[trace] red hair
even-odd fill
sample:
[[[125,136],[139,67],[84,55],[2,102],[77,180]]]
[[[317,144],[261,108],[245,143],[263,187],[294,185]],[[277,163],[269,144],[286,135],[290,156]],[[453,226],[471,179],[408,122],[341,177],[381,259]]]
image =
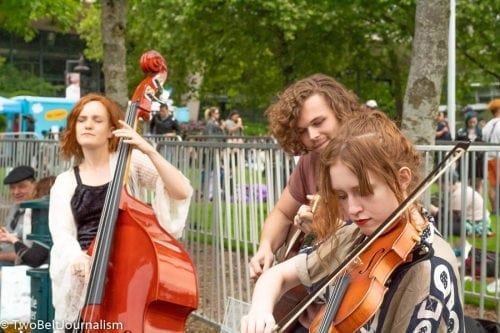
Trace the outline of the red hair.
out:
[[[119,120],[122,120],[124,117],[123,113],[117,103],[106,97],[95,93],[91,93],[83,97],[77,102],[68,116],[66,129],[62,133],[60,142],[61,144],[61,158],[68,160],[74,157],[77,164],[84,160],[83,152],[76,138],[76,124],[79,116],[85,105],[94,101],[100,102],[106,108],[109,118],[110,126],[116,128],[120,128]],[[119,139],[116,137],[112,137],[109,141],[109,151],[113,152],[117,150]]]

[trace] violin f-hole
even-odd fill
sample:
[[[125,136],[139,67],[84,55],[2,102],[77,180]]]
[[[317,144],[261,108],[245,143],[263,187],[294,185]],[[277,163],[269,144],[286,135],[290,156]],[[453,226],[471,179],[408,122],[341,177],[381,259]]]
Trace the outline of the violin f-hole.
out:
[[[359,271],[359,273],[360,275],[365,273],[366,271],[370,271],[375,262],[375,260],[378,260],[378,258],[382,257],[386,251],[384,250],[386,249],[382,248],[378,250],[374,253],[374,254],[370,260],[367,265],[363,266],[364,269]]]

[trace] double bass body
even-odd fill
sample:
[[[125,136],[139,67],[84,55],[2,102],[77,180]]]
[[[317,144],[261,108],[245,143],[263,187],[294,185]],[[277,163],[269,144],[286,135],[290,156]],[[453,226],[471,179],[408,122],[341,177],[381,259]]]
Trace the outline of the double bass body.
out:
[[[149,333],[162,332],[184,332],[186,318],[198,305],[198,290],[192,287],[197,285],[195,269],[188,254],[178,241],[166,232],[159,224],[151,208],[128,194],[124,189],[108,266],[102,305],[87,305],[82,312],[82,323],[88,323],[85,332],[145,332]]]

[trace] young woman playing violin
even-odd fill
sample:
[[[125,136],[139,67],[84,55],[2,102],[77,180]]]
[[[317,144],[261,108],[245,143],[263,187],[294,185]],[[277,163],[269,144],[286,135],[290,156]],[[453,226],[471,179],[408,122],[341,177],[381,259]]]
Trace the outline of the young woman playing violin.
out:
[[[106,97],[96,94],[89,94],[79,100],[68,117],[67,128],[62,135],[61,144],[61,153],[63,158],[74,161],[74,167],[58,175],[50,194],[49,225],[53,243],[50,261],[50,274],[52,281],[55,321],[69,323],[76,320],[83,303],[85,294],[84,288],[90,274],[90,258],[86,251],[96,235],[108,185],[112,178],[116,167],[118,140],[123,137],[123,142],[134,147],[131,156],[128,187],[131,194],[139,196],[147,189],[156,193],[152,205],[160,222],[171,235],[181,237],[187,215],[192,189],[186,177],[163,157],[131,127],[123,121],[123,114],[118,105]]]
[[[274,305],[281,293],[301,283],[311,289],[337,268],[356,245],[370,235],[388,218],[419,183],[422,163],[420,155],[411,143],[387,116],[378,112],[360,113],[346,121],[336,137],[332,140],[322,153],[320,172],[320,202],[311,227],[321,242],[310,251],[298,255],[266,271],[257,281],[250,311],[242,320],[241,331],[246,333],[261,332],[272,332],[275,327],[275,320],[272,315]],[[420,232],[413,239],[404,262],[392,271],[384,285],[388,288],[375,297],[373,314],[363,320],[348,328],[337,329],[332,332],[464,332],[463,313],[456,258],[450,246],[434,228],[430,215],[417,203],[412,203],[380,238],[403,226],[409,225]],[[354,284],[340,298],[339,302],[362,299]],[[334,287],[328,286],[323,295],[326,301],[336,296]],[[314,332],[318,331],[315,323],[322,320],[316,317],[310,330]],[[356,263],[354,267],[346,268],[348,273],[354,269],[364,263]],[[385,244],[374,243],[383,253]],[[343,220],[351,220],[351,224],[344,225]],[[333,327],[339,320],[334,316]],[[356,284],[363,281],[351,280]],[[366,263],[371,270],[370,263]]]

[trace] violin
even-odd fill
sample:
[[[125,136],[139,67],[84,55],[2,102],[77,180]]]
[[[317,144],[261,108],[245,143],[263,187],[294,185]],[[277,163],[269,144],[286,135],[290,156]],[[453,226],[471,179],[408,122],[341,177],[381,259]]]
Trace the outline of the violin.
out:
[[[360,255],[354,264],[356,267],[349,272],[349,283],[345,286],[340,286],[343,297],[342,302],[335,307],[334,297],[330,298],[332,301],[322,307],[310,325],[309,331],[321,333],[326,332],[332,333],[337,332],[356,332],[372,317],[381,305],[384,295],[388,288],[386,284],[395,269],[410,259],[414,247],[420,240],[420,235],[423,228],[417,227],[406,220],[404,221],[396,222],[396,226],[381,236]]]
[[[151,207],[130,195],[126,186],[131,147],[120,139],[118,150],[118,160],[116,169],[108,189],[96,238],[91,246],[92,255],[90,276],[83,309],[73,331],[80,332],[116,332],[139,333],[166,332],[184,332],[188,315],[198,307],[198,289],[196,273],[192,260],[181,244],[160,225]],[[149,74],[136,89],[125,116],[126,123],[135,128],[139,117],[148,120],[152,102],[160,91],[167,77],[167,67],[162,55],[155,51],[148,51],[141,56],[140,64],[143,72]],[[104,322],[108,325],[96,325]]]
[[[376,312],[382,303],[384,294],[386,290],[385,285],[395,270],[410,259],[412,251],[419,239],[421,229],[400,217],[428,187],[432,184],[454,163],[465,154],[471,142],[458,142],[453,148],[437,166],[413,191],[387,219],[369,236],[360,243],[348,254],[346,259],[331,273],[319,283],[312,292],[272,328],[274,332],[284,332],[329,285],[336,287],[341,295],[338,300],[331,296],[330,301],[315,318],[310,328],[310,332],[355,332],[367,322]],[[347,274],[348,267],[354,267],[351,272]]]

